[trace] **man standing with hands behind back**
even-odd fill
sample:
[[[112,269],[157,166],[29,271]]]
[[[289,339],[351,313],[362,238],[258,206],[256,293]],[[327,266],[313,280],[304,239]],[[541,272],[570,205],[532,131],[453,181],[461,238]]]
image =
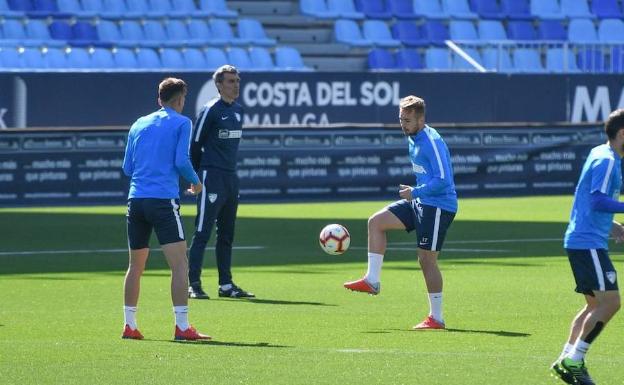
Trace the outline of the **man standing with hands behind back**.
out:
[[[221,97],[209,101],[201,110],[192,133],[190,151],[192,164],[205,187],[197,200],[196,231],[193,238],[190,250],[189,279],[188,297],[198,299],[209,299],[202,287],[201,274],[205,249],[215,222],[217,227],[216,256],[219,277],[219,286],[218,293],[219,297],[240,298],[254,298],[254,294],[245,291],[233,283],[231,269],[232,249],[239,196],[239,184],[236,168],[239,143],[242,136],[242,107],[234,100],[239,97],[240,85],[239,73],[235,66],[225,65],[214,71],[213,79]]]

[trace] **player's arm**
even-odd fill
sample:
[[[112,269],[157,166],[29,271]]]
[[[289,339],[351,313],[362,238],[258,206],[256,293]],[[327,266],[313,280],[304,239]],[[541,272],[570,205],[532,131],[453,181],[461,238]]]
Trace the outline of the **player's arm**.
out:
[[[624,242],[624,226],[618,222],[613,220],[612,227],[610,232],[610,236],[614,238],[616,242],[616,243],[620,243]]]
[[[205,107],[200,113],[197,118],[191,134],[191,140],[189,150],[191,163],[194,170],[198,171],[200,167],[203,143],[204,143],[207,135],[210,123],[209,114],[211,108]]]
[[[624,213],[624,203],[614,199],[606,193],[610,190],[610,189],[614,175],[615,167],[619,167],[619,162],[617,162],[612,158],[600,158],[595,160],[591,166],[592,175],[590,193],[590,205],[593,210],[612,213]]]
[[[128,135],[127,141],[124,158],[122,167],[124,174],[130,177],[132,176],[134,168],[133,162],[134,142],[132,132],[133,132],[131,128]]]
[[[180,126],[178,138],[178,142],[176,146],[175,166],[181,176],[193,185],[198,185],[200,181],[198,176],[193,167],[189,158],[189,153],[188,151],[190,142],[191,126],[190,120],[185,119],[184,123]]]

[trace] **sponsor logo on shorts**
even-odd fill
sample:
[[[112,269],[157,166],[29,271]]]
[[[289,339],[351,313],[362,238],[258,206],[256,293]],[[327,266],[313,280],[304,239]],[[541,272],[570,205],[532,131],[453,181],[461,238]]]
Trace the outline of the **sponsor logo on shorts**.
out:
[[[217,194],[215,193],[210,193],[208,194],[208,198],[210,202],[210,203],[214,203],[215,202],[217,198]]]
[[[617,278],[616,273],[615,271],[608,271],[610,272],[606,272],[606,277],[612,285],[613,284],[615,283]]]

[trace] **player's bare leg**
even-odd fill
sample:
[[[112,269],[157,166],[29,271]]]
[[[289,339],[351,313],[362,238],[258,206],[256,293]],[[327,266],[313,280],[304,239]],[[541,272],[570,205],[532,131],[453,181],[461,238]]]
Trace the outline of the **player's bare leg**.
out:
[[[140,281],[149,253],[149,248],[129,250],[129,266],[124,281],[124,312],[125,324],[122,338],[129,339],[144,339],[138,329],[136,319],[137,304],[140,292]]]
[[[430,307],[430,311],[428,317],[422,322],[414,327],[414,329],[444,329],[445,325],[443,320],[442,309],[442,302],[443,280],[442,275],[438,266],[437,261],[439,255],[438,251],[427,250],[418,248],[418,258],[422,271],[429,297]]]
[[[392,213],[384,208],[371,216],[368,221],[368,267],[366,275],[362,279],[345,283],[344,287],[350,290],[364,292],[374,295],[380,293],[380,275],[387,243],[386,231],[391,230],[398,230],[405,229],[404,224]]]

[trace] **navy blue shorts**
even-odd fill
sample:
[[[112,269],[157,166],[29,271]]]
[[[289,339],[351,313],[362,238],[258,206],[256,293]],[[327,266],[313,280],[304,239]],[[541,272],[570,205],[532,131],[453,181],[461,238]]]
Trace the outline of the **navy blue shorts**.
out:
[[[593,296],[593,291],[605,291],[618,290],[617,279],[617,274],[606,249],[566,249],[576,283],[576,292]]]
[[[157,237],[161,245],[183,241],[185,240],[183,228],[179,211],[179,200],[173,199],[133,198],[128,200],[127,223],[127,232],[129,245],[130,249],[141,249],[149,247],[149,241],[151,234],[153,228],[156,233]]]
[[[442,247],[447,231],[454,219],[455,213],[438,208],[434,206],[424,205],[416,201],[399,200],[387,206],[387,209],[395,215],[404,225],[408,233],[416,229],[418,248],[435,251],[440,251]]]

